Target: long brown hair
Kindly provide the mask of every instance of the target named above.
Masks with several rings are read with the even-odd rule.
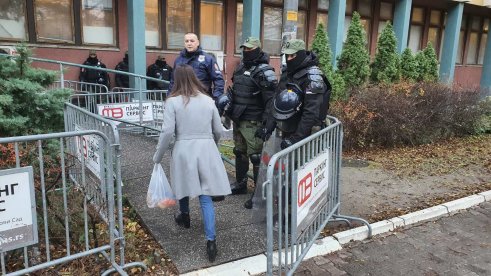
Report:
[[[193,69],[190,65],[184,64],[176,66],[174,73],[174,85],[173,85],[170,97],[183,96],[185,106],[189,102],[190,98],[198,95],[202,91],[206,90],[203,85],[198,79],[195,74]]]

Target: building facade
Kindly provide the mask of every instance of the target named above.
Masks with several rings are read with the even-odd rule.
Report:
[[[491,87],[491,52],[488,40],[488,31],[491,18],[491,0],[459,1],[437,0],[229,0],[21,0],[0,0],[0,45],[12,45],[24,41],[35,47],[34,52],[37,57],[81,63],[87,58],[89,49],[97,49],[99,58],[110,68],[114,68],[123,57],[126,50],[130,49],[130,57],[135,57],[135,62],[129,62],[135,72],[144,74],[146,66],[154,62],[157,55],[163,53],[171,65],[183,46],[183,34],[193,31],[199,35],[202,47],[206,50],[223,54],[223,68],[226,80],[230,81],[234,68],[240,60],[240,45],[243,34],[260,36],[265,51],[270,53],[273,67],[279,72],[282,40],[288,20],[296,20],[296,36],[311,45],[317,24],[322,22],[328,31],[333,52],[339,56],[354,10],[359,12],[367,35],[367,47],[373,57],[375,53],[378,36],[389,20],[393,22],[401,51],[408,47],[415,51],[421,50],[429,41],[433,44],[441,62],[440,72],[442,81],[453,82],[458,85]],[[72,68],[67,72],[66,79],[78,79],[78,69]],[[43,64],[45,68],[58,69],[54,66]]]

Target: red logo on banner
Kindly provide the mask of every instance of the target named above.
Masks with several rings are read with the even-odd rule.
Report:
[[[123,116],[123,109],[118,107],[119,108],[115,108],[105,107],[106,108],[102,109],[102,116],[116,118],[116,119],[124,117]]]
[[[300,207],[310,198],[312,191],[312,173],[309,173],[307,176],[300,180],[298,187],[298,207]]]

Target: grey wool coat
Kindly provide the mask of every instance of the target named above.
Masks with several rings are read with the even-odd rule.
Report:
[[[217,146],[222,133],[221,120],[213,100],[200,92],[199,96],[191,97],[187,105],[184,105],[184,98],[180,96],[168,98],[165,103],[163,126],[156,152],[153,157],[154,163],[160,163],[164,154],[169,147],[171,140],[175,135],[175,143],[171,153],[170,182],[177,199],[188,196],[192,198],[201,195],[217,196],[230,194],[231,190],[227,174]]]

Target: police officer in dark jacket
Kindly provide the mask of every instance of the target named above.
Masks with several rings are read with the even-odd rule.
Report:
[[[163,55],[159,55],[156,60],[154,64],[150,65],[147,69],[147,76],[150,77],[167,81],[170,81],[171,76],[172,72],[172,67],[168,65]],[[147,90],[167,90],[170,84],[159,82],[151,81],[147,81]]]
[[[116,74],[115,78],[116,84],[117,87],[128,88],[129,88],[129,77],[128,75],[120,74]],[[124,56],[123,61],[119,62],[115,68],[115,70],[126,72],[130,72],[129,71],[128,51],[125,52],[125,58]]]
[[[266,53],[262,51],[260,40],[254,37],[248,37],[241,46],[242,50],[242,60],[234,72],[232,79],[233,85],[230,91],[231,95],[231,110],[228,114],[234,122],[233,135],[235,145],[234,150],[235,157],[236,182],[232,184],[232,194],[243,194],[247,193],[247,173],[249,169],[249,158],[253,166],[253,173],[254,181],[257,180],[263,143],[269,133],[268,129],[274,128],[274,120],[272,120],[270,114],[272,101],[278,82],[274,70],[269,64],[269,57]]]
[[[207,91],[203,91],[213,97],[213,99],[217,100],[219,96],[223,94],[224,90],[224,80],[215,58],[211,55],[203,51],[200,46],[199,40],[196,34],[192,33],[186,33],[184,39],[185,49],[181,51],[180,55],[177,58],[174,63],[174,69],[177,65],[186,64],[192,66],[197,77],[207,89]],[[173,84],[173,74],[171,74],[171,78],[169,88],[171,91]]]
[[[282,74],[274,101],[274,116],[276,120],[278,130],[282,132],[283,139],[281,143],[281,149],[286,148],[305,138],[324,127],[329,104],[331,89],[331,85],[318,66],[319,60],[315,53],[306,50],[304,41],[297,39],[292,39],[286,43],[282,51],[286,58],[286,70]]]
[[[79,78],[80,82],[99,84],[109,87],[109,80],[107,72],[98,70],[84,68],[80,68],[80,73]],[[106,65],[98,59],[97,54],[95,50],[89,50],[89,56],[83,64],[83,65],[96,67],[99,68],[106,68]]]

